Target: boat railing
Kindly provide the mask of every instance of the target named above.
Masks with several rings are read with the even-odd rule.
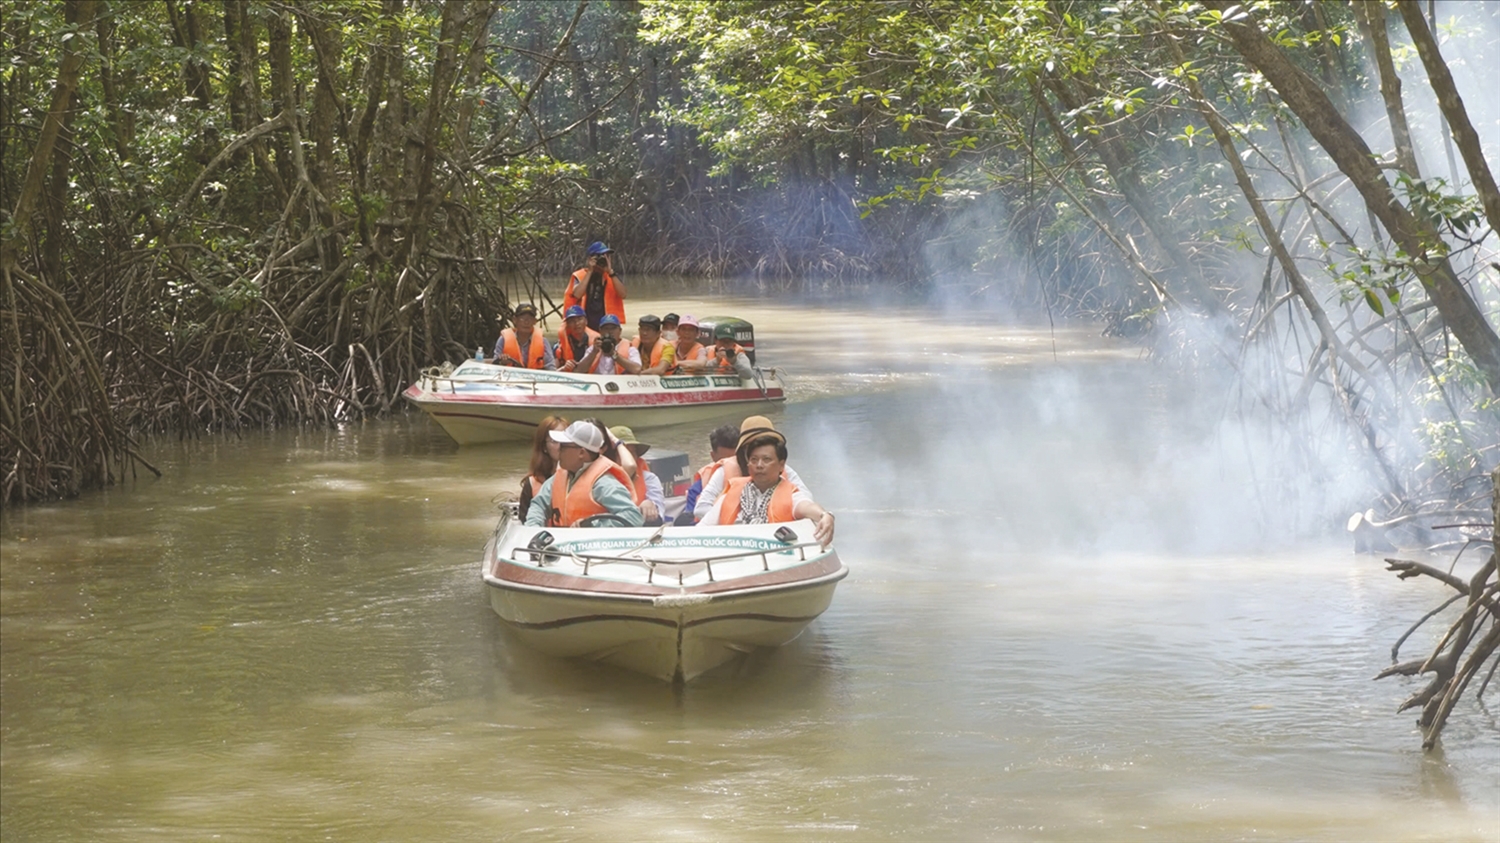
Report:
[[[606,392],[602,382],[578,379],[557,380],[549,378],[543,379],[499,375],[485,378],[473,377],[455,378],[450,375],[441,373],[434,368],[422,373],[421,379],[429,383],[428,391],[435,392],[440,389],[440,384],[446,384],[451,394],[456,394],[457,384],[514,385],[530,385],[533,396],[537,394],[538,385],[564,383],[570,385],[580,385],[591,388],[602,395]],[[785,386],[779,367],[760,368],[756,366],[753,380],[764,397],[769,393],[764,376],[769,376],[784,390]]]
[[[543,379],[499,376],[483,378],[472,377],[458,378],[442,375],[429,374],[422,376],[431,384],[429,391],[439,391],[440,383],[446,383],[450,393],[456,394],[456,384],[511,385],[530,386],[532,394],[536,396],[538,384],[548,383],[555,384],[560,383],[589,387],[603,395],[605,391],[602,383],[592,381]]]
[[[684,568],[702,564],[709,582],[717,582],[713,569],[714,563],[724,564],[734,560],[759,557],[764,571],[770,571],[770,556],[797,551],[799,563],[807,561],[807,547],[822,547],[818,541],[811,542],[791,543],[779,548],[770,548],[676,560],[649,559],[642,556],[619,556],[579,553],[549,546],[540,548],[518,547],[512,549],[510,559],[515,562],[531,562],[544,567],[566,557],[583,567],[582,576],[590,576],[591,567],[612,564],[626,564],[646,567],[648,571],[647,583],[652,585],[659,566],[677,570],[677,585],[684,583]],[[527,554],[531,559],[523,559],[519,554]]]

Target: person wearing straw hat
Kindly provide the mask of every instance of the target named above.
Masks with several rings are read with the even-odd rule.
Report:
[[[633,488],[635,497],[643,515],[645,526],[658,526],[663,522],[666,505],[663,485],[658,476],[650,470],[649,464],[643,456],[651,447],[639,441],[629,426],[620,425],[608,428],[610,435],[622,446],[628,449],[635,459],[636,469]]]
[[[766,416],[749,416],[740,424],[738,433],[728,441],[728,454],[700,472],[703,479],[701,490],[693,506],[693,517],[699,523],[703,523],[708,513],[723,492],[728,482],[745,474],[739,465],[738,454],[741,446],[747,443],[756,433],[775,430],[772,423]],[[784,472],[794,485],[808,491],[797,472],[787,465]]]
[[[604,434],[590,420],[572,422],[564,431],[553,430],[548,435],[559,444],[556,472],[537,491],[528,508],[525,521],[528,526],[566,527],[583,526],[582,522],[595,516],[608,515],[620,526],[643,526],[643,516],[633,499],[630,479],[621,467],[600,453],[605,443]]]
[[[515,307],[511,316],[512,327],[503,329],[494,349],[494,359],[499,365],[534,369],[555,370],[556,364],[551,345],[536,327],[538,312],[532,303],[522,303]],[[504,321],[504,316],[499,316],[496,321]]]
[[[740,476],[730,479],[723,486],[723,491],[709,508],[699,525],[763,524],[788,522],[803,519],[812,520],[815,524],[814,538],[825,548],[833,542],[835,516],[815,502],[806,489],[791,479],[786,470],[787,448],[786,438],[764,417],[750,417],[744,422],[736,455]]]

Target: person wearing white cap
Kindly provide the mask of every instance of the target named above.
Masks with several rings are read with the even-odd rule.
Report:
[[[707,350],[698,342],[699,325],[695,317],[688,315],[682,315],[679,320],[677,328],[676,357],[678,371],[689,373],[698,373],[704,371],[708,366]]]
[[[630,478],[620,466],[600,453],[605,444],[603,432],[590,421],[575,421],[562,431],[551,431],[549,436],[559,443],[556,474],[544,482],[531,501],[524,522],[530,526],[566,527],[581,526],[580,522],[595,516],[612,516],[610,526],[641,526],[644,520],[641,511],[633,501]]]

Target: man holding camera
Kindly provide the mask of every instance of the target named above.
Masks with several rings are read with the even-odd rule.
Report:
[[[565,292],[563,306],[565,311],[575,306],[581,307],[585,311],[588,327],[592,330],[598,330],[605,315],[613,315],[622,325],[625,320],[624,300],[626,296],[625,286],[613,272],[611,255],[614,251],[602,242],[596,240],[587,248],[587,265],[572,274]]]
[[[642,369],[639,353],[630,343],[621,340],[622,328],[617,316],[606,314],[601,318],[598,336],[594,340],[586,355],[578,362],[577,370],[597,374],[638,374]]]
[[[715,326],[714,334],[715,344],[713,362],[717,374],[735,374],[742,379],[753,379],[754,371],[747,353],[735,340],[735,333],[732,324],[722,323]]]

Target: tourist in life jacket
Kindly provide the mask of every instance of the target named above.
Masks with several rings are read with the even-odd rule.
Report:
[[[528,473],[522,478],[517,510],[522,515],[528,512],[530,503],[545,482],[555,474],[557,465],[560,443],[549,435],[551,431],[560,431],[568,426],[567,419],[557,416],[548,416],[539,423],[534,431]]]
[[[662,374],[675,366],[675,345],[664,337],[662,331],[662,319],[656,316],[647,314],[638,321],[638,335],[632,343],[642,365],[641,374]]]
[[[677,341],[675,345],[676,372],[697,374],[708,369],[709,362],[706,349],[698,342],[699,328],[697,320],[692,315],[682,315],[677,326]]]
[[[630,427],[621,425],[609,428],[608,432],[616,442],[633,456],[637,466],[634,476],[633,494],[642,512],[645,526],[657,526],[663,523],[666,505],[663,484],[657,475],[653,472],[644,457],[650,446],[638,440]]]
[[[494,349],[494,361],[500,365],[533,369],[554,370],[556,366],[554,355],[550,344],[537,327],[537,309],[532,303],[523,303],[516,306],[510,318],[514,327],[503,329]]]
[[[620,323],[613,314],[606,314],[600,322],[599,333],[585,356],[578,363],[578,370],[599,374],[635,374],[641,371],[640,355],[630,343],[622,339]]]
[[[736,374],[742,379],[753,379],[754,371],[747,353],[735,340],[733,325],[727,324],[718,324],[714,329],[715,344],[713,360],[715,371],[720,374]]]
[[[678,314],[668,312],[662,319],[662,337],[669,343],[675,345],[678,340],[677,329],[679,325],[680,317]]]
[[[693,511],[707,480],[723,469],[721,461],[734,458],[739,435],[739,428],[733,424],[726,424],[714,429],[709,435],[710,453],[710,461],[697,472],[687,490],[683,507],[673,524],[677,526],[690,526],[697,523]]]
[[[591,371],[581,367],[580,363],[590,350],[600,334],[587,327],[585,315],[582,308],[576,305],[566,309],[564,326],[559,335],[555,353],[556,365],[559,370],[568,372],[577,371],[586,372]]]
[[[589,328],[598,331],[602,318],[607,314],[614,315],[622,325],[625,321],[624,300],[626,296],[625,287],[613,271],[611,256],[614,252],[602,242],[595,241],[587,248],[587,266],[575,271],[570,278],[565,292],[563,305],[565,309],[578,306],[584,310]]]
[[[805,518],[815,522],[814,538],[825,548],[833,542],[835,516],[814,501],[809,493],[792,482],[785,473],[787,449],[785,436],[769,427],[743,434],[736,450],[736,459],[743,476],[732,479],[700,525],[763,524],[789,522]]]
[[[775,432],[771,421],[766,416],[748,416],[740,425],[732,446],[736,450],[727,458],[721,459],[700,471],[703,481],[703,488],[696,501],[692,506],[694,518],[700,523],[704,522],[710,510],[718,500],[729,481],[745,475],[735,454],[743,444],[763,432]],[[793,485],[805,491],[809,491],[796,472],[789,465],[784,468],[786,475]]]
[[[528,526],[567,527],[578,526],[583,519],[606,514],[614,516],[612,526],[642,526],[642,513],[631,498],[630,479],[618,465],[600,454],[605,442],[599,427],[586,420],[571,423],[564,431],[550,431],[548,435],[559,443],[556,472],[539,489],[528,507],[525,522]]]

